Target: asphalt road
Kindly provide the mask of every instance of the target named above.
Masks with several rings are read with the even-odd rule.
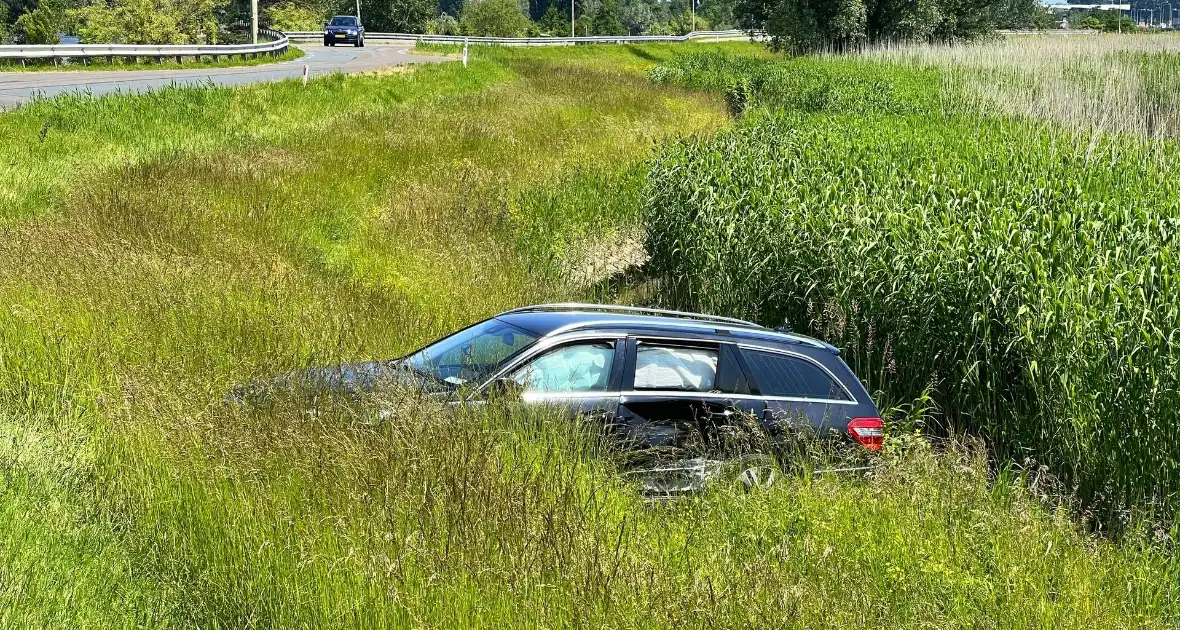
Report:
[[[232,86],[301,77],[305,63],[312,77],[336,72],[361,72],[420,62],[441,61],[445,58],[411,54],[409,45],[386,45],[367,42],[364,48],[339,46],[330,48],[317,44],[298,44],[307,53],[298,60],[248,67],[192,69],[150,70],[11,72],[0,73],[0,109],[10,109],[32,99],[35,95],[50,96],[72,92],[103,94],[115,92],[142,92],[169,85],[197,85],[210,83]]]

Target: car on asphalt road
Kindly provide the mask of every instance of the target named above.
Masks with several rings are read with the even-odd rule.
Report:
[[[334,46],[338,43],[347,44],[352,44],[357,47],[363,47],[365,31],[362,22],[356,16],[335,16],[325,23],[324,32],[324,46]]]
[[[477,323],[397,359],[346,364],[297,372],[234,390],[238,400],[278,389],[325,390],[353,395],[390,386],[407,386],[454,403],[482,402],[508,393],[521,404],[558,406],[578,416],[606,423],[614,433],[642,452],[683,453],[677,458],[648,468],[666,473],[653,490],[674,493],[695,489],[727,463],[703,453],[686,454],[686,443],[705,444],[743,419],[771,444],[801,432],[833,438],[853,451],[881,450],[884,437],[884,425],[868,392],[832,345],[809,337],[732,318],[657,309],[591,304],[548,304],[513,309]],[[771,482],[776,467],[762,459],[761,470],[738,471],[746,485]]]

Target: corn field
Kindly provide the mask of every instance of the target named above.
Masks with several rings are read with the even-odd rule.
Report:
[[[738,128],[716,137],[675,142],[654,160],[645,220],[652,268],[667,299],[678,305],[791,325],[838,343],[888,406],[930,393],[939,410],[932,430],[981,434],[1003,461],[1051,470],[1105,523],[1116,524],[1131,504],[1162,514],[1174,510],[1180,491],[1180,295],[1176,291],[1180,276],[1180,147],[1160,134],[1180,109],[1122,74],[1129,63],[1163,76],[1148,53],[1072,50],[1072,67],[1103,68],[1109,73],[1075,89],[1084,95],[1109,97],[1084,126],[1059,104],[1039,102],[1045,85],[1061,80],[1062,67],[1041,59],[1015,63],[1009,43],[988,48],[869,51],[860,57],[758,62],[713,56],[686,57],[651,73],[654,79],[731,91],[749,86],[753,97]],[[1110,125],[1114,96],[1122,102],[1154,102],[1153,108],[1124,110],[1125,126]],[[998,71],[1008,83],[984,83]],[[1014,103],[1010,108],[992,107],[998,99]]]

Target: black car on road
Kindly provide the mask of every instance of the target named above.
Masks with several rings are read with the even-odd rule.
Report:
[[[325,23],[324,40],[324,46],[334,46],[338,43],[347,44],[352,44],[357,47],[364,47],[364,27],[356,16],[335,16]]]
[[[819,340],[731,318],[664,310],[593,304],[549,304],[514,309],[460,330],[402,358],[313,369],[286,376],[284,382],[353,393],[376,389],[387,383],[407,384],[456,403],[480,402],[507,390],[525,404],[558,406],[605,422],[639,448],[675,450],[693,435],[705,435],[731,418],[753,419],[771,438],[801,428],[870,450],[881,450],[884,436],[883,423],[869,393],[841,358],[838,349]],[[711,461],[695,456],[663,469],[705,477]]]

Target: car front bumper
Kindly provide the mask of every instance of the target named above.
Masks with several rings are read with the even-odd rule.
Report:
[[[361,36],[360,34],[334,33],[324,34],[324,40],[325,44],[330,43],[350,43],[355,44]]]

